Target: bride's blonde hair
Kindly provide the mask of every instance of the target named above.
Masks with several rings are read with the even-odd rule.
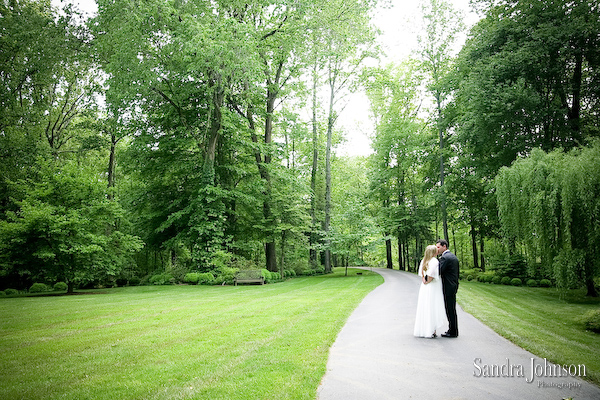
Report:
[[[423,260],[422,259],[423,268],[422,270],[424,274],[427,270],[429,261],[437,255],[437,247],[434,245],[430,245],[426,247]]]

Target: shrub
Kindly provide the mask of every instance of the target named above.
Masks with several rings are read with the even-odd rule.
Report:
[[[138,283],[142,286],[145,286],[150,284],[150,280],[151,276],[150,275],[146,275],[140,279],[140,283]]]
[[[240,270],[238,268],[226,267],[219,267],[216,271],[216,276],[211,284],[233,284],[235,274]]]
[[[271,272],[264,268],[261,269],[261,270],[263,278],[264,278],[266,283],[270,283],[272,279],[272,272]]]
[[[64,282],[58,282],[54,285],[53,289],[56,291],[65,291],[68,289],[68,285]]]
[[[535,287],[539,286],[538,282],[534,279],[528,279],[526,283],[528,287]]]
[[[29,292],[32,293],[40,293],[50,291],[50,290],[49,286],[43,283],[35,283],[30,287]]]
[[[295,277],[296,275],[296,271],[292,269],[288,269],[290,270],[284,270],[284,278]]]
[[[551,281],[547,279],[542,279],[540,282],[540,286],[543,287],[551,287],[552,285]]]
[[[134,276],[128,280],[128,284],[132,286],[136,286],[140,285],[141,281],[142,280],[138,277]]]
[[[467,281],[474,280],[478,280],[479,275],[483,272],[480,268],[470,268],[472,269],[467,269],[460,271],[459,275],[459,279],[463,280],[466,279]],[[471,279],[469,279],[469,276],[471,276]]]
[[[509,285],[511,282],[511,278],[507,276],[503,277],[502,276],[501,283],[501,284],[505,285]]]
[[[508,276],[512,278],[524,278],[527,273],[527,263],[525,257],[517,254],[512,255],[498,254],[489,258],[491,270],[492,268],[499,276]]]
[[[498,276],[493,276],[492,281],[493,284],[500,284],[502,279],[502,277]]]
[[[157,274],[152,276],[149,280],[150,283],[154,285],[168,285],[174,283],[172,280],[174,280],[173,276],[167,273],[163,273],[161,274]]]
[[[522,280],[518,278],[513,278],[510,282],[512,286],[521,286],[522,284]]]
[[[586,316],[585,323],[586,329],[592,331],[596,333],[600,333],[600,310],[595,310],[591,312]]]
[[[5,290],[5,293],[7,296],[16,295],[19,293],[18,290],[10,288],[9,288]]]
[[[185,283],[194,284],[198,284],[200,276],[200,274],[198,273],[187,273],[184,277],[184,281]]]
[[[212,273],[208,272],[204,273],[202,273],[198,274],[198,284],[205,284],[209,285],[213,283],[215,279],[214,275]]]
[[[6,295],[5,291],[0,291],[0,297],[6,296]]]

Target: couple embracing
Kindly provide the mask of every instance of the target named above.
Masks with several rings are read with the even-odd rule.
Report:
[[[456,256],[448,250],[448,241],[439,239],[435,245],[427,246],[424,256],[420,264],[418,273],[421,279],[421,283],[418,298],[417,311],[414,330],[414,336],[420,337],[433,338],[437,337],[437,330],[443,327],[447,318],[449,325],[448,331],[440,336],[453,338],[458,336],[456,305],[456,295],[459,283],[459,262]],[[439,260],[435,257],[440,255]]]

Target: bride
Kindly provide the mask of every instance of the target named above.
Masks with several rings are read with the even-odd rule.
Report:
[[[418,298],[417,310],[414,331],[414,336],[420,337],[433,338],[437,337],[436,331],[444,325],[446,320],[442,286],[439,273],[439,263],[436,257],[437,249],[435,245],[426,246],[424,257],[421,261],[418,273],[421,278],[421,283]]]

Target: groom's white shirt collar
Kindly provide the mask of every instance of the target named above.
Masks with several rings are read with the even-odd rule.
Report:
[[[448,251],[449,253],[449,250],[445,250],[442,254],[443,255],[447,253]]]

